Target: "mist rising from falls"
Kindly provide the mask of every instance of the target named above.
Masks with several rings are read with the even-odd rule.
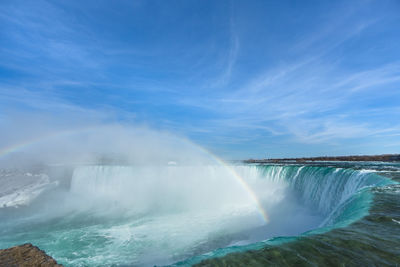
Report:
[[[333,225],[338,221],[339,212],[347,204],[369,187],[386,184],[388,181],[380,176],[368,171],[359,171],[350,169],[309,166],[255,166],[255,170],[251,170],[258,172],[261,177],[264,177],[270,181],[287,183],[291,191],[302,204],[316,210],[326,218],[321,226]]]
[[[42,125],[29,132],[23,122],[19,127],[2,127],[13,130],[0,139],[0,249],[31,241],[66,266],[161,265],[182,261],[187,265],[203,258],[249,248],[258,248],[276,237],[296,236],[305,232],[325,231],[331,227],[338,227],[354,222],[367,213],[371,197],[368,187],[384,183],[381,177],[367,172],[345,169],[307,166],[259,166],[226,164],[199,146],[182,137],[146,128],[112,124],[106,125],[83,124],[74,129],[61,122],[55,124],[43,125],[43,120],[32,121],[30,125]]]
[[[254,201],[249,194],[224,166],[118,166],[85,166],[76,168],[73,173],[71,184],[71,193],[84,197],[90,201],[115,202],[132,210],[142,211],[153,210],[161,211],[168,210],[180,211],[189,210],[203,210],[222,209],[226,206],[245,206],[256,208]]]
[[[43,193],[27,206],[18,208],[26,215],[7,220],[10,224],[0,244],[18,243],[32,241],[43,247],[63,262],[71,265],[128,264],[142,265],[171,263],[225,247],[250,244],[278,236],[292,236],[320,227],[344,225],[356,220],[368,211],[369,196],[367,187],[386,182],[382,178],[372,173],[347,169],[305,166],[224,166],[215,164],[190,166],[146,165],[90,165],[74,167],[69,173],[68,181],[60,179],[54,188],[54,178],[48,181],[49,189],[43,189],[43,180],[39,179]],[[18,233],[27,226],[29,230],[22,241]],[[260,208],[268,215],[268,223],[262,218]],[[52,178],[61,167],[53,167]],[[102,255],[98,259],[87,255]],[[242,181],[249,187],[244,189]]]
[[[220,248],[244,246],[279,236],[293,236],[320,227],[344,225],[352,222],[367,212],[370,199],[366,187],[378,184],[382,181],[378,176],[369,173],[343,169],[293,166],[273,166],[227,165],[193,143],[173,135],[144,129],[135,129],[118,126],[103,126],[99,128],[70,131],[47,135],[45,139],[36,139],[13,146],[5,151],[12,151],[0,160],[0,215],[0,248],[27,242],[31,242],[43,249],[62,263],[73,266],[124,264],[144,265],[167,264],[204,254],[211,255]]]
[[[29,234],[35,242],[46,245],[41,236],[44,227],[52,233],[51,227],[45,225],[52,220],[61,247],[70,248],[80,244],[76,238],[82,235],[89,239],[98,241],[94,249],[92,244],[82,244],[74,255],[68,255],[68,263],[74,265],[99,264],[87,259],[84,255],[101,252],[111,257],[100,261],[112,263],[116,262],[142,264],[165,264],[234,244],[244,244],[262,240],[266,233],[266,223],[260,210],[268,206],[260,207],[257,197],[250,189],[244,187],[243,183],[230,167],[220,165],[168,166],[117,166],[94,165],[74,167],[67,186],[48,191],[42,197],[38,197],[31,205],[23,209],[29,218],[29,224],[37,226]],[[282,200],[285,185],[257,179],[253,176],[252,186],[264,189],[264,195],[270,207]],[[21,221],[13,222],[16,229],[26,227],[23,217]],[[64,250],[55,252],[59,258],[64,256]]]

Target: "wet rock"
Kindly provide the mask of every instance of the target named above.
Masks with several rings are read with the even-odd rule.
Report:
[[[43,251],[29,243],[1,250],[0,251],[0,266],[15,267],[35,266],[46,267],[62,267],[62,265],[57,264],[56,260],[49,256]]]

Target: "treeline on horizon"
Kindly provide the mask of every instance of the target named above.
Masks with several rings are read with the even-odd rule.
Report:
[[[245,163],[275,163],[291,161],[299,162],[314,161],[378,161],[391,162],[400,161],[400,154],[384,154],[382,155],[363,155],[341,156],[328,156],[312,157],[290,158],[282,158],[260,159],[252,159],[244,160]]]

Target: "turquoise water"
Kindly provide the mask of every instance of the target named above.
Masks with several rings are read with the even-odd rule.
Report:
[[[284,266],[397,266],[400,262],[400,234],[399,230],[400,208],[400,186],[398,182],[400,178],[400,164],[371,162],[353,163],[323,163],[309,163],[306,168],[311,168],[316,173],[329,173],[333,168],[343,170],[346,174],[344,180],[349,180],[349,175],[356,171],[363,173],[372,173],[366,176],[368,181],[373,183],[366,187],[362,187],[346,201],[339,205],[329,217],[335,219],[317,229],[309,231],[297,236],[273,238],[252,246],[223,249],[207,257],[193,258],[185,262],[181,262],[182,265],[217,266],[258,266],[263,265]],[[289,170],[293,171],[297,167],[290,165]],[[268,170],[270,166],[259,166]],[[346,190],[343,186],[338,187]]]
[[[340,164],[289,165],[233,165],[228,168],[224,166],[167,166],[163,167],[113,166],[47,167],[32,173],[25,170],[2,170],[1,176],[4,186],[0,195],[0,227],[0,247],[4,248],[21,243],[30,242],[38,246],[66,266],[173,265],[212,264],[243,265],[251,252],[251,261],[257,266],[257,258],[265,260],[265,254],[272,248],[278,260],[287,246],[303,242],[299,252],[296,247],[293,253],[302,255],[301,249],[314,242],[317,237],[326,238],[339,229],[348,229],[372,215],[370,210],[376,208],[377,196],[387,196],[390,189],[397,195],[395,175],[400,168],[394,164]],[[394,225],[399,218],[397,214],[393,219]],[[264,211],[268,218],[264,218],[260,209]],[[359,239],[357,232],[353,238]]]

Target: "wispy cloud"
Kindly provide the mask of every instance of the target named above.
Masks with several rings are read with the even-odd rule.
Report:
[[[267,70],[237,89],[226,91],[225,95],[198,99],[187,98],[179,100],[181,104],[212,111],[216,113],[219,118],[217,124],[223,129],[234,129],[263,130],[267,133],[275,135],[287,135],[302,143],[335,143],[335,140],[367,137],[376,135],[382,132],[393,132],[399,129],[383,125],[373,120],[367,121],[357,119],[357,109],[367,112],[373,107],[368,107],[368,103],[362,103],[359,99],[383,98],[394,94],[392,90],[383,90],[382,86],[397,85],[400,80],[400,64],[396,62],[391,62],[369,67],[363,67],[343,70],[341,63],[335,56],[335,50],[358,37],[371,26],[380,21],[376,18],[359,21],[343,28],[352,17],[349,13],[345,19],[339,23],[329,21],[329,27],[323,28],[316,33],[310,33],[310,38],[304,40],[293,47],[294,51],[312,50],[299,59]],[[207,124],[214,125],[214,120],[208,120]],[[394,93],[396,98],[400,97],[399,93]]]
[[[228,84],[231,78],[233,71],[234,66],[236,62],[238,55],[240,46],[240,42],[239,37],[235,29],[235,26],[234,17],[232,13],[233,12],[231,9],[230,22],[230,46],[225,60],[226,62],[224,67],[221,73],[217,79],[209,86],[212,87],[219,87],[224,86]]]
[[[399,15],[386,13],[387,9],[375,12],[378,2],[331,3],[321,16],[310,13],[319,11],[318,7],[288,21],[263,14],[272,8],[266,5],[260,14],[250,9],[251,3],[241,10],[236,2],[214,4],[204,9],[211,11],[203,14],[196,9],[170,10],[164,2],[159,9],[151,5],[151,11],[158,15],[150,18],[142,14],[147,4],[128,6],[121,3],[99,4],[95,11],[73,2],[61,4],[49,1],[38,1],[22,5],[16,2],[4,3],[0,11],[1,34],[0,57],[0,73],[0,108],[4,110],[22,107],[27,109],[54,112],[117,114],[116,117],[133,118],[191,137],[203,144],[221,145],[220,150],[228,151],[236,146],[273,143],[309,146],[315,144],[331,146],[342,145],[349,140],[396,137],[400,129],[400,90],[400,48],[394,23]]]

